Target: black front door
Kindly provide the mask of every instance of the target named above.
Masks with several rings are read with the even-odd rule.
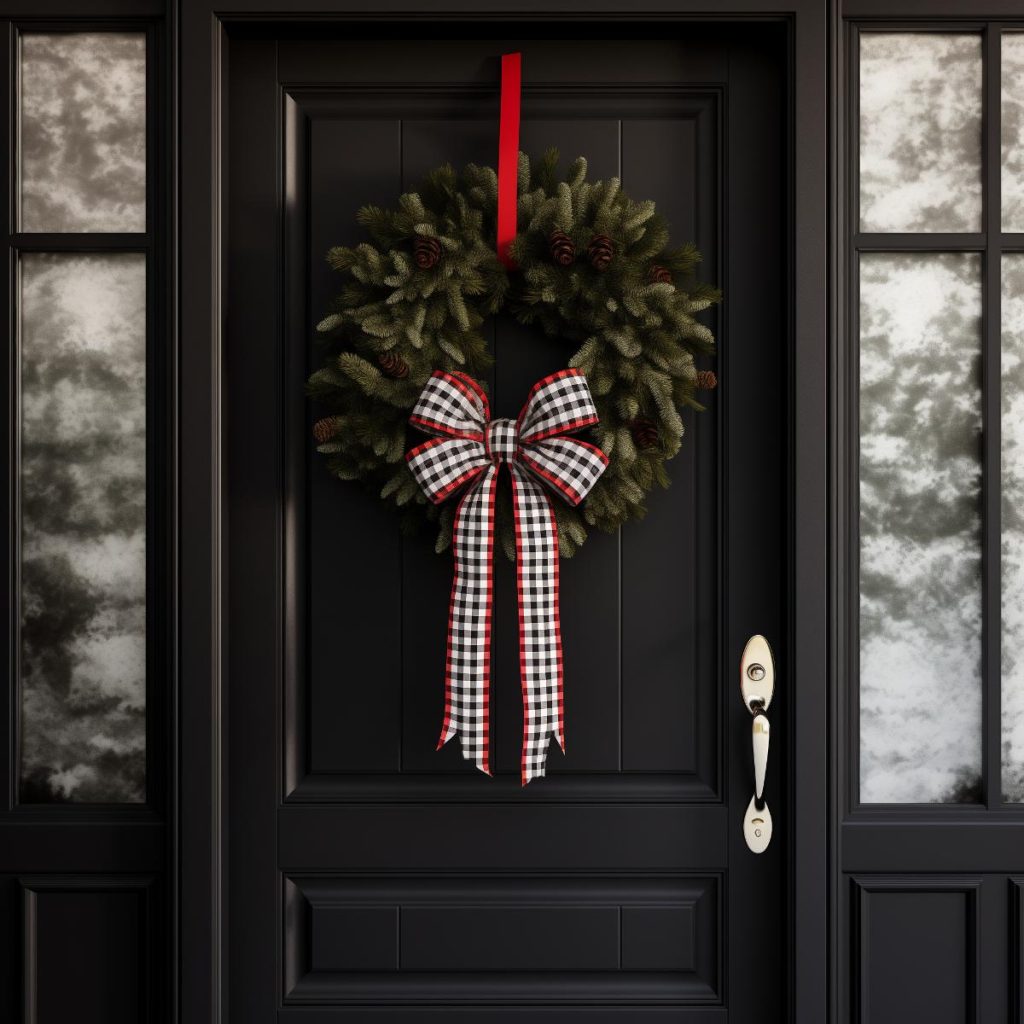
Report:
[[[676,25],[663,32],[589,27],[584,37],[553,25],[526,38],[496,29],[458,42],[451,24],[386,36],[372,29],[282,38],[234,33],[227,60],[226,177],[228,705],[228,985],[232,1018],[241,1021],[699,1021],[768,1022],[785,1018],[786,857],[793,810],[787,806],[786,416],[785,35],[775,27]],[[455,744],[434,750],[441,720],[450,557],[434,555],[431,536],[406,536],[375,497],[330,477],[313,448],[303,382],[317,361],[312,332],[336,285],[323,257],[330,246],[359,240],[354,211],[366,202],[390,205],[435,165],[496,160],[498,55],[515,48],[524,53],[522,149],[587,156],[593,177],[620,176],[633,197],[655,199],[678,243],[694,240],[705,254],[703,277],[721,284],[726,300],[713,316],[722,384],[703,415],[691,415],[670,490],[653,494],[647,518],[614,535],[594,535],[562,569],[567,755],[551,750],[548,777],[519,788],[520,719],[514,576],[498,554],[492,664],[494,779],[467,768]],[[773,842],[761,856],[748,851],[741,826],[753,788],[750,715],[739,700],[738,663],[744,644],[756,632],[769,638],[779,666],[767,791],[775,822]],[[499,317],[491,327],[496,364],[491,387],[499,415],[514,415],[530,384],[568,358],[538,336]]]

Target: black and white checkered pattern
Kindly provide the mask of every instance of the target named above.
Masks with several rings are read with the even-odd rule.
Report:
[[[552,735],[564,751],[562,686],[563,666],[559,613],[559,565],[556,527],[552,507],[545,491],[520,465],[512,463],[511,468],[517,559],[517,581],[519,612],[519,651],[521,684],[523,697],[523,735],[521,761],[521,778],[524,785],[534,778],[545,776],[547,752]]]
[[[438,748],[459,734],[464,759],[473,761],[481,771],[490,774],[489,743],[490,729],[489,706],[491,614],[493,585],[491,573],[493,538],[494,498],[498,475],[498,465],[489,465],[463,497],[457,508],[453,532],[453,544],[455,568],[450,605],[446,661],[446,689],[445,716]]]
[[[409,468],[431,502],[441,502],[465,486],[456,513],[453,534],[455,568],[448,627],[445,716],[439,747],[458,734],[464,757],[489,774],[489,691],[494,503],[499,466],[508,463],[512,480],[517,557],[521,683],[525,707],[521,772],[523,784],[545,774],[546,754],[552,735],[564,750],[562,649],[559,618],[559,574],[557,528],[545,484],[574,506],[584,499],[609,462],[597,447],[564,435],[597,422],[596,410],[583,374],[571,368],[545,378],[534,386],[518,420],[490,419],[487,399],[479,385],[465,374],[436,371],[425,386],[409,422],[436,436],[407,453]]]
[[[490,417],[489,403],[483,390],[475,380],[466,374],[454,372],[435,371],[425,386],[410,417],[410,423],[428,432],[448,437],[464,437],[481,440],[483,430]]]
[[[571,433],[598,422],[597,412],[585,377],[581,371],[574,369],[565,369],[542,379],[533,386],[519,418],[519,437],[522,444],[537,442],[547,437]]]

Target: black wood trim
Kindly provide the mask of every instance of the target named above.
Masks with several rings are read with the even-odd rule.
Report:
[[[423,0],[413,11],[406,0],[306,0],[300,12],[293,11],[279,0],[182,0],[184,9],[191,8],[202,14],[210,13],[232,30],[262,30],[269,25],[280,35],[282,23],[295,23],[304,33],[308,27],[305,22],[336,25],[377,21],[387,24],[413,21],[460,22],[537,22],[547,31],[550,21],[567,25],[591,22],[635,21],[640,23],[675,22],[694,20],[709,23],[767,20],[774,21],[793,16],[825,14],[820,4],[794,0],[781,4],[774,0],[732,0],[727,7],[709,10],[707,0],[649,0],[641,11],[630,8],[618,0],[559,0],[558,6],[548,6],[537,0],[525,5],[512,0]],[[824,60],[825,52],[819,47],[815,52]],[[823,42],[807,38],[808,43]]]
[[[146,252],[153,247],[154,239],[150,233],[125,234],[117,233],[24,233],[16,232],[10,236],[10,244],[14,249],[24,252],[110,252],[115,251]]]
[[[463,110],[468,109],[486,116],[494,113],[494,89],[470,83],[402,82],[387,86],[354,84],[332,86],[328,69],[322,69],[323,85],[280,83],[284,93],[296,103],[305,117],[329,116],[338,109],[338,95],[346,97],[346,109],[354,116],[384,117],[420,113],[436,113],[439,98],[457,100]],[[714,82],[673,88],[660,84],[634,84],[615,89],[592,83],[558,83],[551,85],[539,81],[522,87],[524,117],[528,116],[533,103],[543,103],[543,114],[548,117],[576,116],[589,110],[580,106],[581,101],[589,101],[602,117],[615,118],[635,113],[634,97],[642,98],[648,106],[647,116],[701,117],[715,104],[722,105],[723,85]],[[314,67],[310,79],[320,69]]]
[[[1024,823],[1024,804],[1002,804],[988,807],[983,803],[881,803],[863,804],[848,811],[845,821],[857,823],[872,822],[879,823],[897,820],[914,823],[948,822],[955,821],[967,823],[983,820],[1006,823],[1014,822]]]
[[[843,483],[844,513],[843,530],[838,536],[837,558],[842,560],[841,574],[844,581],[845,615],[843,620],[845,652],[840,681],[845,717],[839,726],[844,742],[844,759],[838,767],[842,782],[841,813],[844,817],[859,799],[860,755],[859,722],[859,579],[860,575],[859,536],[859,253],[844,245],[843,315],[842,322],[844,331],[840,367],[841,378],[837,394],[843,413],[840,424],[839,459],[836,470]],[[859,227],[859,98],[860,52],[859,29],[848,25],[846,44],[848,67],[844,107],[846,114],[844,138],[849,159],[845,162],[846,182],[844,238],[851,239]]]
[[[862,32],[886,32],[945,33],[957,31],[983,33],[988,22],[974,18],[967,19],[964,13],[952,21],[937,20],[933,15],[926,15],[921,18],[914,18],[906,15],[894,16],[888,20],[877,18],[858,18],[857,23]],[[854,18],[853,14],[846,17]]]
[[[983,850],[985,871],[1018,872],[1021,862],[1020,823],[1000,823],[981,818],[969,825],[969,834],[965,836],[964,822],[879,823],[847,822],[842,826],[843,868],[844,872],[882,872],[887,871],[920,872],[925,865],[929,871],[965,872],[976,870]]]
[[[169,334],[167,324],[167,252],[172,227],[167,216],[167,178],[168,98],[164,81],[167,35],[162,24],[152,22],[146,29],[147,90],[146,181],[146,305],[147,327],[146,390],[146,660],[146,806],[166,822],[171,781],[167,757],[172,719],[170,694],[175,684],[170,652],[174,648],[172,615],[176,599],[169,541],[175,517],[172,458],[167,439],[174,434],[176,418],[172,398],[176,384],[168,366]],[[175,863],[171,855],[166,864]]]
[[[791,871],[790,879],[792,1019],[798,1024],[817,1024],[827,1016],[829,977],[827,821],[828,817],[828,492],[828,314],[829,310],[828,241],[828,124],[829,4],[813,1],[790,5],[792,127],[790,205],[792,283],[790,326],[793,334],[790,446],[790,522],[792,551],[790,601],[792,672],[789,682],[792,745],[789,760],[792,798],[789,843]]]
[[[521,784],[516,776],[495,776],[492,784],[483,790],[475,776],[468,771],[463,773],[427,773],[420,775],[354,773],[310,774],[298,777],[283,799],[286,804],[386,803],[452,801],[493,804],[522,801]],[[591,802],[606,805],[620,803],[672,803],[689,805],[721,802],[721,794],[698,776],[679,773],[552,773],[544,789],[531,797],[531,803]],[[297,707],[304,699],[299,687],[289,687],[286,699]],[[286,764],[286,777],[292,772]]]
[[[285,498],[283,506],[282,569],[284,592],[290,596],[282,607],[284,672],[283,800],[299,802],[325,789],[338,789],[337,779],[319,779],[309,773],[307,686],[295,684],[307,678],[307,600],[308,582],[304,565],[308,514],[298,514],[307,490],[308,458],[295,460],[282,457]],[[306,352],[309,318],[307,235],[300,228],[299,210],[307,210],[309,112],[289,90],[282,88],[283,151],[294,154],[294,160],[285,160],[283,187],[284,277],[285,326],[289,340],[282,358],[283,374],[286,381],[301,381],[306,375]],[[305,397],[294,388],[282,395],[283,452],[290,451],[295,435],[307,436],[308,409]]]
[[[47,17],[47,24],[60,24],[70,30],[80,30],[84,24],[93,25],[99,22],[118,25],[126,19],[136,19],[142,17],[162,17],[166,12],[166,0],[45,0],[44,4],[36,0],[5,0],[6,16],[33,24],[43,17]]]
[[[75,870],[92,872],[115,871],[160,871],[164,864],[165,830],[160,822],[100,822],[86,820],[77,822],[32,822],[6,826],[2,833],[3,840],[0,846],[0,873],[39,871],[54,864],[54,852],[60,852]]]
[[[629,1006],[634,1013],[637,1005],[670,1007],[675,1011],[686,1004],[719,1003],[720,995],[709,983],[672,973],[653,971],[621,972],[566,972],[554,971],[516,972],[510,977],[508,972],[474,972],[463,974],[455,972],[413,974],[404,972],[398,979],[386,973],[353,977],[350,972],[324,972],[302,979],[287,996],[286,1004],[316,1006],[337,1002],[375,1006],[403,1003],[417,1007],[444,1007],[446,1014],[451,1006],[478,1005],[481,990],[486,988],[491,1004],[505,1008],[521,1007],[524,1018],[532,1023],[535,1014],[526,1011],[536,1006]]]
[[[639,804],[610,811],[605,808],[563,804],[521,806],[514,818],[501,808],[479,807],[480,838],[474,852],[475,861],[489,870],[502,870],[519,863],[527,869],[550,871],[567,870],[620,871],[638,863],[636,849],[643,851],[651,869],[665,870],[678,862],[721,869],[729,862],[724,817],[736,812],[721,805],[678,806],[667,815],[665,807]],[[387,805],[285,806],[278,811],[278,861],[284,871],[320,871],[328,864],[333,872],[364,870],[368,865],[385,872],[403,864],[403,851],[396,851],[388,837],[396,819],[401,821],[408,846],[422,851],[419,873],[447,870],[461,858],[457,834],[445,825],[448,816],[457,814],[457,806],[425,803],[397,808]],[[519,848],[513,861],[507,860],[520,832],[519,821],[551,838],[544,848],[526,852]],[[582,866],[579,849],[586,849],[592,861]]]
[[[1024,964],[1024,878],[1010,876],[1007,880],[1008,890],[1009,916],[1008,923],[1010,956],[1008,965],[1009,989],[1008,993],[1009,1005],[1009,1019],[1012,1024],[1022,1024],[1024,1020]]]
[[[278,45],[272,37],[228,46],[226,63],[231,67],[222,89],[232,117],[221,127],[224,152],[224,211],[230,223],[223,280],[224,295],[230,296],[231,320],[224,330],[223,357],[228,368],[248,359],[252,337],[267,337],[267,323],[271,348],[259,371],[245,374],[231,386],[223,421],[224,433],[225,611],[225,700],[232,711],[221,723],[228,738],[225,763],[226,803],[255,843],[224,862],[230,885],[246,895],[224,924],[247,974],[224,979],[224,992],[232,1017],[253,1018],[282,1001],[280,952],[264,930],[277,914],[276,936],[282,934],[281,907],[275,902],[263,916],[256,907],[276,889],[275,804],[281,802],[281,719],[283,622],[282,503],[280,499],[284,458],[277,426],[281,421],[285,387],[280,370],[284,363],[281,152],[282,92],[277,82]],[[236,499],[250,488],[252,493],[276,496],[272,505]],[[273,557],[255,562],[243,553],[269,545]],[[258,428],[250,422],[253,409],[267,409]],[[267,210],[266,218],[235,211]],[[224,837],[230,847],[237,832]],[[228,556],[237,538],[236,555]],[[248,433],[250,444],[239,442]]]
[[[840,0],[829,0],[829,122],[826,142],[829,165],[829,183],[827,229],[829,237],[828,380],[829,407],[827,418],[829,472],[827,484],[829,573],[826,598],[829,605],[826,701],[826,768],[828,776],[826,826],[826,895],[828,948],[826,956],[827,988],[823,1009],[826,1020],[838,1022],[844,974],[840,967],[837,927],[840,903],[839,860],[839,823],[845,802],[840,767],[845,761],[845,746],[841,724],[846,718],[840,697],[844,681],[846,631],[839,625],[845,622],[847,596],[843,542],[846,532],[845,480],[835,467],[842,465],[843,403],[841,355],[846,334],[844,316],[846,251],[842,243],[847,221],[843,199],[849,200],[848,171],[840,156],[844,151],[845,110],[843,105],[849,62],[843,23],[839,15]]]
[[[165,540],[165,562],[168,606],[165,621],[166,659],[168,684],[165,696],[167,719],[165,761],[167,773],[167,827],[165,831],[167,914],[166,945],[168,1022],[182,1021],[181,1000],[181,874],[182,855],[181,832],[181,751],[180,540],[180,398],[181,390],[179,324],[179,138],[179,57],[180,47],[177,0],[167,0],[162,31],[163,66],[159,84],[163,91],[163,147],[160,157],[161,226],[165,233],[161,254],[164,261],[161,314],[164,346],[162,364],[168,383],[164,395],[167,404],[165,445],[167,497],[167,530]]]
[[[727,1024],[730,1014],[725,1007],[641,1007],[633,1005],[621,1007],[588,1007],[585,1016],[586,1024],[660,1024],[669,1019],[675,1024]],[[428,1011],[400,1007],[375,1010],[373,1016],[374,1024],[421,1024],[425,1019],[443,1024],[450,1021],[460,1024],[509,1024],[521,1011],[477,1005],[438,1008]],[[296,1008],[279,1010],[275,1019],[278,1024],[308,1024],[312,1019],[317,1024],[366,1024],[366,1010],[356,1007],[346,1008]],[[530,1024],[562,1024],[565,1018],[563,1009],[546,1009],[540,1006],[529,1013]]]
[[[172,114],[175,105],[173,34],[164,18],[153,22],[148,33],[147,122],[147,235],[154,240],[148,255],[150,290],[147,299],[149,322],[147,369],[147,527],[156,542],[147,546],[147,802],[162,818],[163,868],[159,887],[161,928],[157,941],[159,964],[153,978],[155,997],[166,1021],[177,1021],[178,848],[177,829],[178,762],[176,745],[178,700],[177,611],[179,604],[177,560],[178,492],[177,486],[178,380],[174,258],[176,239],[172,195],[176,146]]]
[[[178,177],[174,197],[178,250],[175,262],[179,393],[179,446],[179,587],[190,598],[178,608],[179,646],[178,788],[179,916],[178,955],[179,1020],[197,1024],[222,1020],[223,906],[222,702],[223,698],[221,425],[222,319],[220,284],[222,271],[221,150],[223,24],[206,3],[171,0],[178,66],[178,108],[175,123]]]
[[[853,235],[853,247],[858,251],[905,252],[918,251],[923,252],[982,251],[986,248],[988,236],[984,233],[858,233]]]
[[[885,23],[885,28],[902,25],[912,27],[916,31],[927,30],[928,26],[913,19],[926,19],[933,22],[943,19],[947,19],[977,24],[979,19],[1022,16],[1019,0],[943,0],[841,0],[843,17],[848,18],[862,18]],[[948,30],[948,25],[932,26],[933,30]]]
[[[18,593],[16,576],[18,563],[16,542],[18,441],[16,384],[18,375],[14,304],[14,256],[9,246],[2,246],[0,251],[0,315],[9,340],[0,371],[5,414],[0,431],[6,464],[5,493],[4,497],[5,527],[2,560],[3,585],[12,599]],[[16,735],[19,696],[16,632],[16,622],[13,607],[9,607],[2,642],[2,666],[10,681],[3,705],[3,730],[0,736],[0,816],[15,807],[17,782],[16,759]],[[0,164],[0,198],[5,219],[0,231],[9,232],[13,225],[14,139],[14,106],[13,69],[15,65],[16,32],[11,22],[4,22],[3,50],[0,54],[0,135],[6,144],[6,156]]]
[[[1001,806],[1002,798],[1001,735],[1001,286],[1001,254],[997,246],[986,247],[983,258],[982,381],[982,652],[982,771],[984,798],[989,808]],[[990,26],[983,35],[983,222],[988,239],[998,239],[1001,220],[1001,145],[999,119],[1000,101],[1001,33]]]

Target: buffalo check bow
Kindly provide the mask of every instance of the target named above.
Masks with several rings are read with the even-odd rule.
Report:
[[[501,463],[509,467],[512,487],[519,611],[519,652],[524,724],[521,765],[522,785],[543,774],[551,734],[564,750],[562,645],[560,632],[558,538],[554,512],[545,485],[574,507],[584,499],[608,465],[608,457],[597,447],[567,435],[599,421],[584,374],[568,368],[536,382],[517,420],[491,419],[488,399],[478,384],[466,374],[435,371],[423,389],[409,422],[434,437],[408,452],[406,458],[416,480],[432,503],[441,503],[465,486],[456,510],[453,531],[454,576],[448,623],[445,714],[438,749],[459,734],[464,758],[490,775],[489,718],[492,558],[496,487]]]

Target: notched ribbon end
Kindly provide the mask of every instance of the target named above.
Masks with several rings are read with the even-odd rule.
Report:
[[[546,777],[546,771],[547,763],[546,756],[547,750],[545,750],[545,758],[543,763],[538,766],[528,767],[523,767],[521,771],[521,788],[525,788],[529,783],[535,779]],[[566,756],[566,747],[564,739],[558,730],[552,730],[549,735],[549,744],[552,737],[563,755]]]
[[[462,742],[462,738],[458,731],[454,730],[450,732],[443,732],[435,749],[439,751],[458,735],[460,743],[460,751],[464,760],[472,763],[476,769],[489,777],[493,777],[493,773],[490,769],[488,760],[482,761],[478,760],[473,750],[467,746]]]

